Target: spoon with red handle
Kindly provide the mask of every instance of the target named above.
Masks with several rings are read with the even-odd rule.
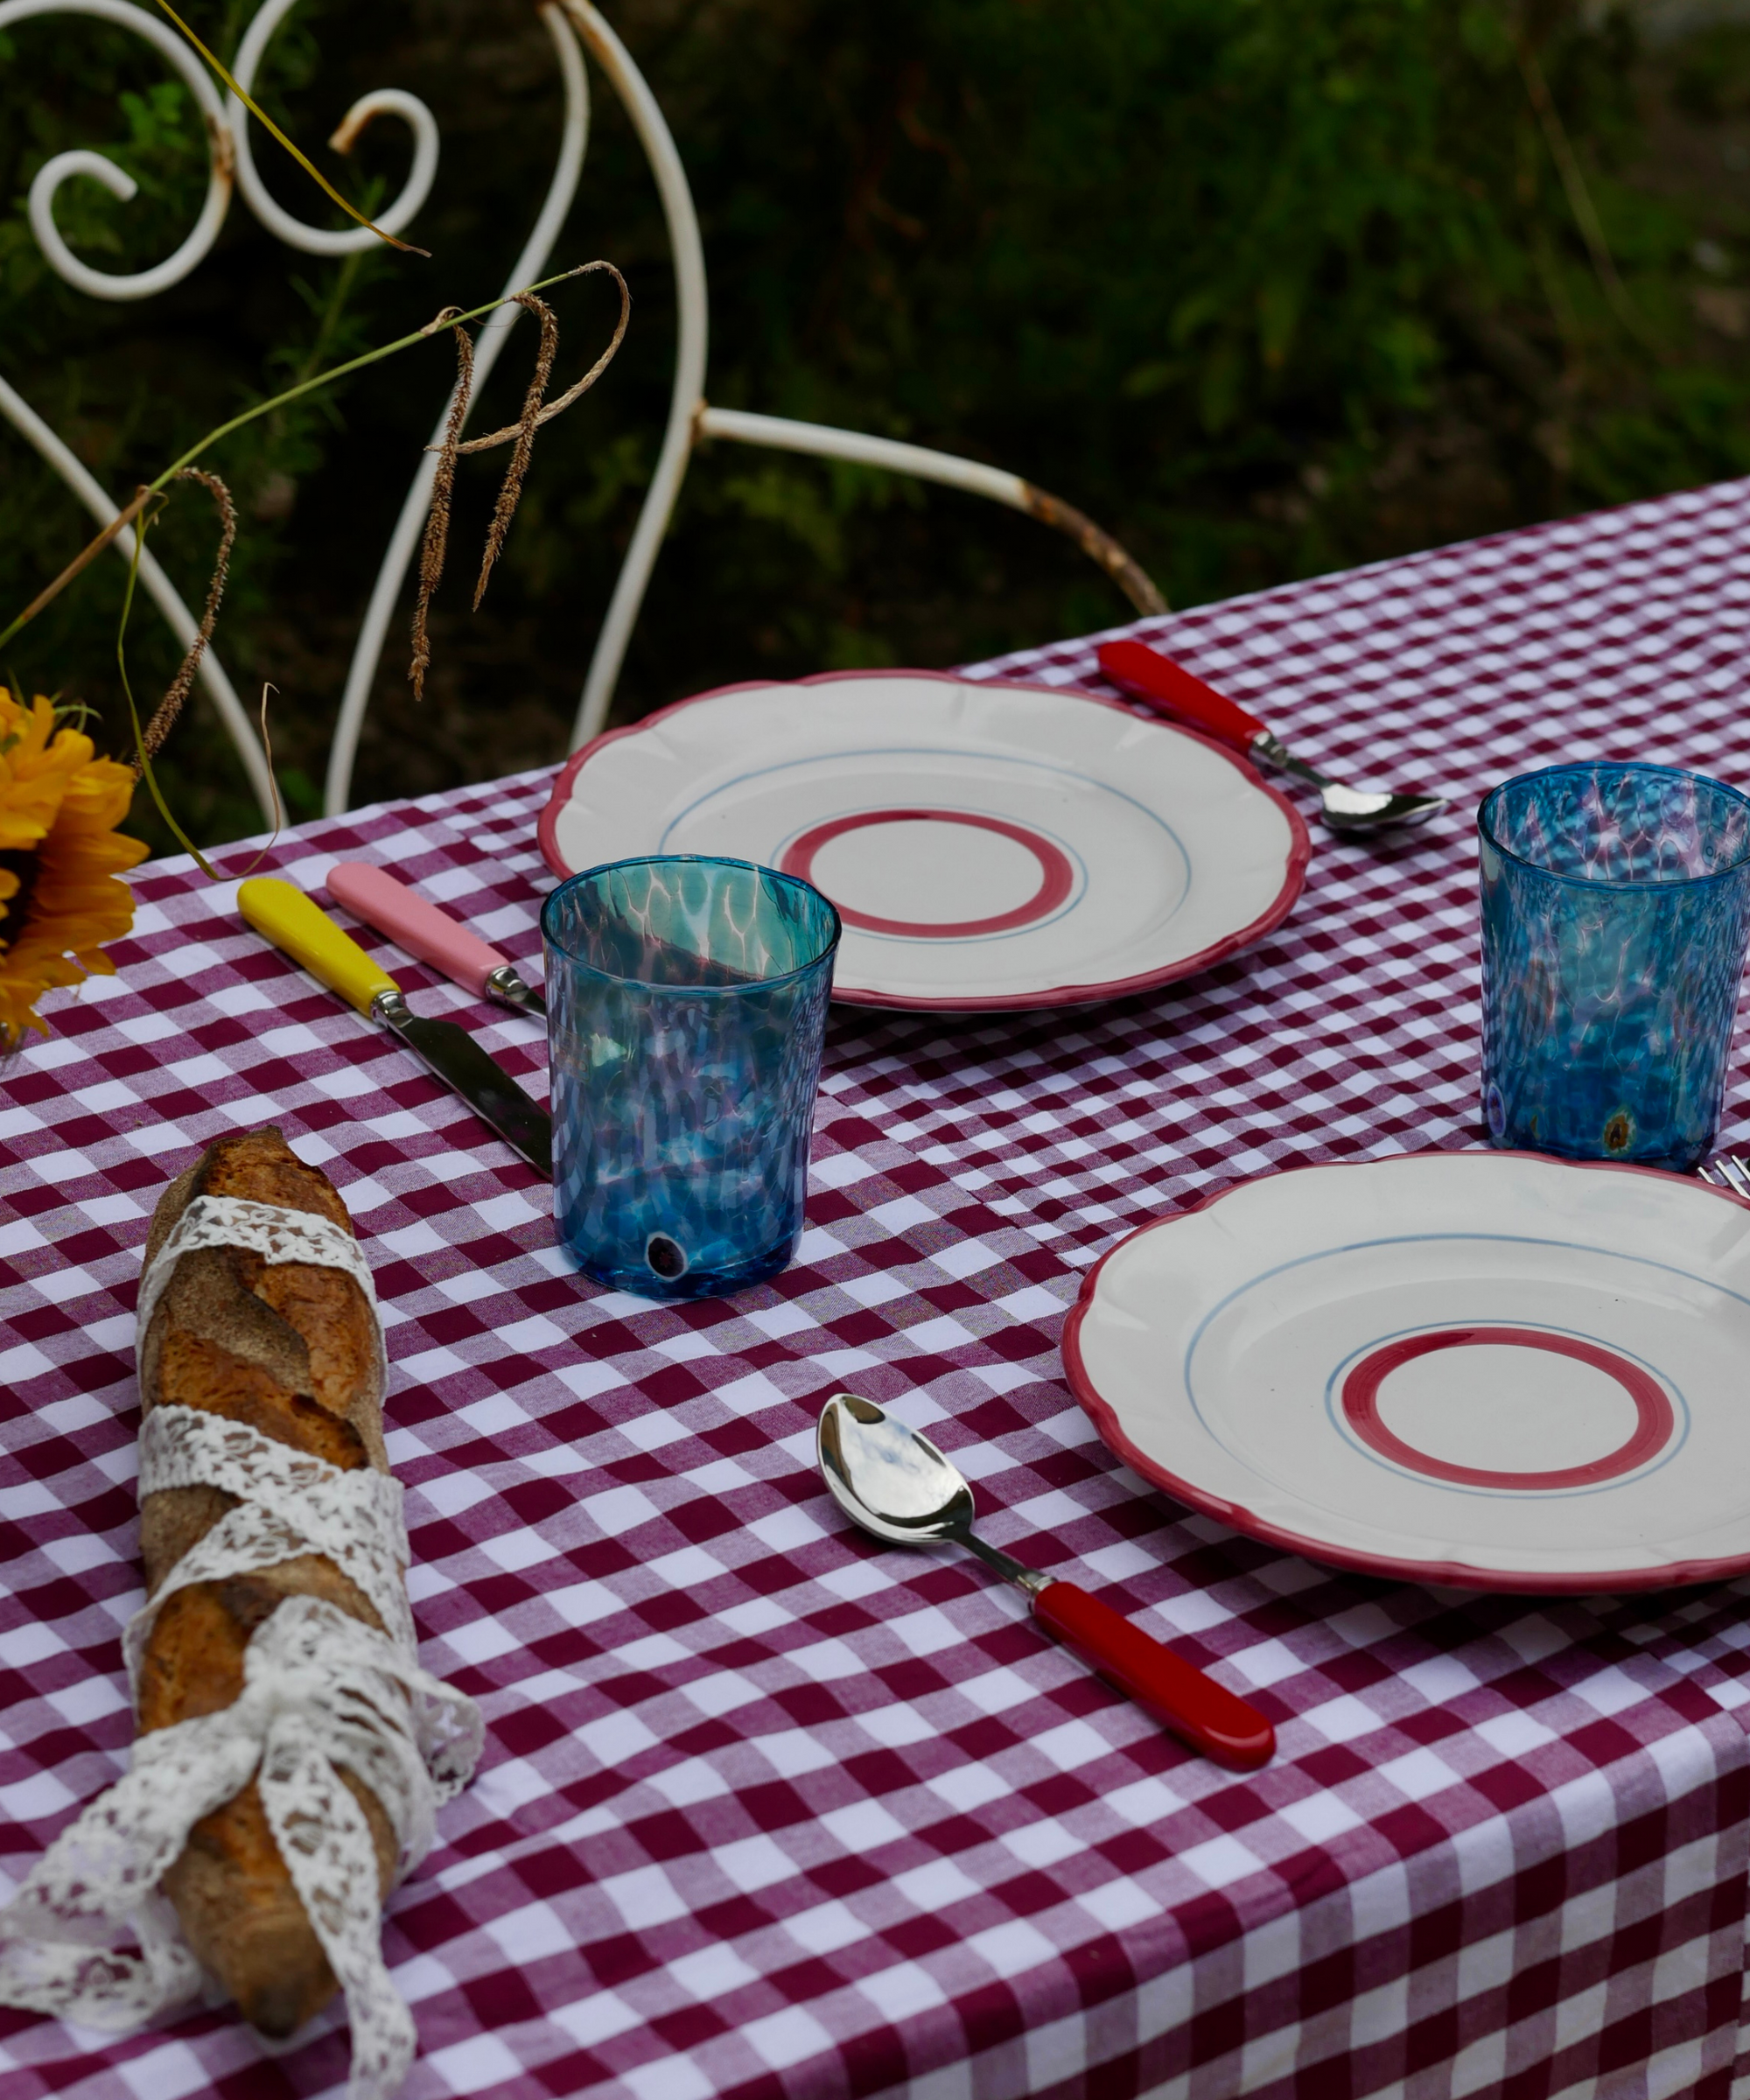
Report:
[[[887,1418],[880,1407],[843,1391],[827,1400],[817,1432],[818,1466],[835,1502],[860,1528],[886,1543],[920,1546],[950,1541],[964,1545],[1030,1597],[1034,1620],[1196,1751],[1233,1769],[1253,1770],[1269,1761],[1276,1748],[1273,1727],[1261,1713],[1100,1600],[1074,1584],[1032,1572],[972,1535],[973,1493],[962,1474],[927,1438]]]
[[[1162,654],[1140,642],[1126,640],[1101,645],[1096,653],[1102,673],[1117,689],[1158,710],[1184,720],[1249,758],[1319,788],[1324,820],[1334,830],[1353,832],[1424,822],[1446,808],[1446,798],[1425,794],[1391,794],[1362,791],[1340,785],[1292,753],[1263,723]]]
[[[330,870],[326,885],[336,901],[417,959],[434,967],[476,995],[544,1019],[546,1012],[542,992],[528,985],[508,957],[379,865],[340,861]]]

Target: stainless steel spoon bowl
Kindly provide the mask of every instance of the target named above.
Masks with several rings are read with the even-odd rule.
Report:
[[[975,1508],[971,1488],[951,1463],[925,1436],[888,1418],[878,1406],[847,1392],[830,1398],[820,1418],[817,1438],[820,1469],[835,1502],[863,1529],[890,1544],[917,1545],[952,1541],[968,1546],[998,1572],[1033,1595],[1047,1587],[1052,1578],[1029,1571],[972,1535]]]
[[[970,1486],[929,1439],[886,1417],[882,1409],[858,1396],[839,1392],[826,1402],[817,1428],[818,1464],[828,1489],[840,1508],[863,1530],[886,1543],[913,1546],[953,1542],[965,1546],[1029,1596],[1034,1618],[1194,1748],[1236,1770],[1256,1768],[1274,1754],[1274,1732],[1264,1717],[1100,1600],[1072,1584],[1032,1572],[973,1535],[974,1502]]]
[[[1448,798],[1434,794],[1361,790],[1338,783],[1292,753],[1270,731],[1261,728],[1245,747],[1249,756],[1315,788],[1320,793],[1321,815],[1328,828],[1340,832],[1366,831],[1387,826],[1410,826],[1425,822],[1447,808]]]

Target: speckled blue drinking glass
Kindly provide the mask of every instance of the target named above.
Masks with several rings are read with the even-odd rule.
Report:
[[[542,911],[556,1158],[556,1214],[563,1237],[589,1276],[648,1298],[675,1298],[721,1295],[777,1273],[791,1260],[802,1229],[809,1141],[839,924],[835,908],[807,882],[741,861],[676,856],[617,862],[573,876],[549,895]]]
[[[1554,767],[1509,780],[1488,794],[1479,811],[1482,936],[1482,1070],[1485,1116],[1493,1142],[1575,1158],[1628,1160],[1687,1172],[1708,1152],[1718,1124],[1750,920],[1750,799],[1706,776],[1653,766],[1600,763]]]

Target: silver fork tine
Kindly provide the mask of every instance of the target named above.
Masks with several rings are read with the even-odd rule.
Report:
[[[1717,1161],[1702,1165],[1698,1170],[1698,1178],[1712,1186],[1725,1187],[1726,1184],[1724,1174],[1720,1172]]]

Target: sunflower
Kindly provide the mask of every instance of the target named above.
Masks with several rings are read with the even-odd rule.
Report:
[[[97,757],[90,738],[60,722],[52,702],[39,695],[30,706],[0,687],[0,1051],[16,1050],[28,1028],[48,1032],[35,1009],[45,990],[115,970],[102,945],[128,933],[133,922],[134,897],[116,875],[146,858],[149,846],[114,830],[130,809],[135,781],[130,766]]]

